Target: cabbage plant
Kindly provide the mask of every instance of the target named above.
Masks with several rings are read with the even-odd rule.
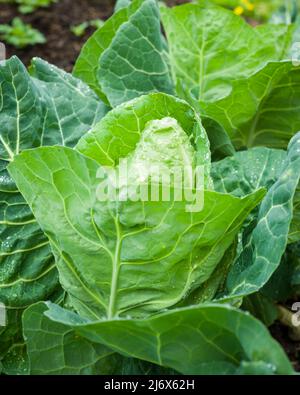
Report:
[[[299,292],[297,244],[300,240],[299,213],[300,142],[298,104],[300,99],[298,81],[300,69],[292,56],[298,25],[262,25],[255,29],[231,12],[205,1],[171,8],[161,7],[153,0],[118,2],[115,13],[91,37],[84,46],[70,75],[39,59],[34,59],[28,72],[16,57],[0,63],[1,130],[0,141],[1,172],[0,183],[0,300],[7,308],[7,325],[1,329],[0,350],[3,373],[60,374],[294,374],[293,367],[282,348],[272,337],[267,328],[278,316],[277,305]]]

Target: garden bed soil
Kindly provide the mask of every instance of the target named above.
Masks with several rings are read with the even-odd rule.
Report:
[[[300,372],[300,342],[292,341],[289,335],[289,329],[281,324],[280,322],[276,322],[270,327],[270,331],[272,335],[281,345],[284,349],[290,360],[293,365],[294,369],[299,372]]]
[[[28,15],[22,15],[18,13],[17,6],[4,4],[0,4],[0,23],[10,23],[15,16],[21,17],[26,23],[30,23],[33,27],[39,29],[45,36],[48,42],[44,45],[38,45],[24,49],[17,49],[7,44],[7,57],[17,55],[28,66],[32,58],[38,56],[57,66],[70,72],[71,71],[82,46],[93,31],[90,27],[82,37],[77,37],[71,32],[70,27],[89,20],[98,19],[106,19],[112,14],[115,1],[111,0],[60,0],[48,8],[39,9],[33,13]],[[292,341],[288,335],[288,330],[279,323],[275,323],[270,329],[271,333],[282,345],[293,364],[296,370],[300,371],[300,343]],[[169,5],[181,4],[187,2],[187,0],[168,0]]]
[[[54,4],[48,8],[41,8],[37,10],[32,14],[24,15],[18,13],[17,6],[11,5],[0,4],[0,23],[8,23],[16,16],[21,17],[23,21],[30,24],[39,30],[45,35],[47,42],[45,45],[39,45],[28,47],[24,49],[17,49],[11,46],[7,45],[7,57],[17,55],[27,66],[32,58],[38,56],[68,71],[72,70],[75,61],[83,44],[92,32],[89,28],[86,33],[81,37],[77,37],[71,32],[70,27],[81,23],[88,20],[99,19],[107,19],[113,10],[113,5],[111,0],[61,0]]]
[[[39,45],[28,47],[24,49],[17,49],[13,46],[7,45],[7,58],[16,55],[28,66],[33,57],[40,57],[70,72],[79,53],[82,46],[94,30],[89,27],[83,36],[77,37],[71,32],[70,27],[86,21],[97,19],[106,20],[113,12],[115,0],[60,0],[47,8],[39,8],[34,13],[26,15],[19,14],[17,5],[4,4],[0,3],[0,24],[9,23],[16,16],[21,17],[24,22],[29,23],[44,34],[47,40],[46,45]],[[173,0],[168,2],[171,5],[187,2],[187,0]]]

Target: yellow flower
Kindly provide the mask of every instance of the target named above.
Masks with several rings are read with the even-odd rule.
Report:
[[[241,6],[237,6],[234,10],[233,12],[237,15],[242,15],[244,11],[244,8]]]
[[[252,3],[248,0],[241,0],[241,1],[245,6],[248,11],[253,11],[254,9],[255,8],[253,3]]]

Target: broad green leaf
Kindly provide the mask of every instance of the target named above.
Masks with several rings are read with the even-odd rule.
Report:
[[[277,181],[281,174],[282,168],[286,159],[286,155],[285,151],[259,147],[244,151],[238,152],[233,156],[212,164],[212,176],[216,190],[220,192],[232,194],[241,197],[255,190],[260,187],[265,187],[268,189]],[[284,257],[280,264],[261,291],[263,294],[255,294],[249,297],[245,298],[244,302],[249,310],[266,323],[270,324],[274,316],[274,308],[266,299],[263,295],[267,296],[270,300],[280,301],[284,301],[293,293],[292,279],[296,270],[291,253],[286,257]],[[296,191],[293,206],[294,206],[292,224],[291,222],[288,238],[289,243],[299,240],[299,210]],[[299,188],[298,184],[297,192]]]
[[[228,135],[224,129],[217,122],[210,118],[202,117],[202,122],[208,136],[210,142],[210,146],[212,161],[217,161],[222,159],[228,156],[234,156],[235,150],[231,141]]]
[[[269,61],[274,60],[281,60],[284,56],[291,43],[291,28],[286,26],[270,25],[263,25],[254,29],[241,18],[233,14],[232,12],[216,6],[206,1],[202,1],[197,4],[188,4],[171,8],[162,7],[161,11],[164,28],[166,32],[169,46],[170,62],[176,87],[182,82],[197,100],[212,102],[227,96],[231,91],[231,82],[235,80],[248,77],[257,71]],[[244,103],[241,98],[239,104]]]
[[[6,353],[4,357],[1,362],[2,362],[3,373],[7,375],[28,375],[29,371],[27,352],[26,345],[23,339],[21,343],[14,343]]]
[[[237,246],[237,242],[234,242],[228,249],[223,256],[221,261],[212,274],[202,286],[190,294],[183,302],[178,304],[176,307],[181,307],[193,305],[197,305],[201,303],[209,302],[217,298],[219,294],[223,294],[225,288],[227,275],[234,261],[236,256]]]
[[[97,175],[99,167],[97,163],[70,149],[61,147],[48,147],[22,153],[10,166],[10,171],[33,211],[36,218],[49,239],[58,259],[57,263],[62,284],[72,299],[72,303],[81,315],[95,318],[131,314],[138,315],[152,312],[174,305],[184,298],[187,292],[191,291],[207,280],[230,245],[246,217],[262,198],[264,192],[260,191],[245,198],[240,199],[206,190],[204,209],[199,212],[191,213],[186,211],[186,202],[166,202],[160,201],[107,203],[99,202],[96,198],[96,189],[101,180]]]
[[[0,326],[0,359],[4,366],[5,362],[6,356],[12,355],[11,350],[16,350],[15,345],[19,345],[25,342],[22,337],[21,318],[22,310],[18,309],[11,309],[6,311],[6,323],[9,325],[4,326]],[[14,352],[14,353],[19,360],[19,356],[18,352]],[[23,352],[21,352],[21,359],[23,356]],[[3,371],[5,369],[3,365]]]
[[[39,59],[34,60],[32,65],[35,78],[29,76],[25,68],[17,58],[13,58],[0,65],[0,79],[1,83],[0,94],[2,110],[0,116],[2,126],[0,140],[0,176],[0,237],[1,241],[0,264],[0,300],[8,307],[24,307],[52,293],[57,285],[57,276],[48,240],[40,229],[32,214],[30,209],[19,192],[6,170],[7,165],[20,151],[42,145],[48,145],[59,144],[73,146],[82,135],[87,130],[105,114],[105,107],[97,101],[96,96],[85,86],[80,81]]]
[[[75,65],[74,74],[89,84],[99,95],[103,99],[113,107],[126,101],[150,92],[157,91],[172,93],[173,88],[168,65],[165,58],[165,42],[161,32],[159,12],[156,0],[135,0],[129,6],[118,11],[91,37],[84,47]]]
[[[294,374],[290,363],[278,343],[272,339],[266,328],[258,321],[249,315],[228,305],[204,304],[162,313],[149,318],[141,319],[130,319],[106,320],[95,322],[88,322],[83,320],[77,315],[52,304],[47,304],[50,310],[44,313],[53,321],[61,323],[75,329],[78,333],[92,341],[106,345],[126,356],[131,356],[163,366],[172,368],[183,374],[237,374],[245,371],[245,364],[248,368],[247,374],[256,373],[258,365],[269,366],[268,373],[281,374]]]
[[[141,374],[145,375],[154,374],[171,374],[171,371],[143,361],[124,357],[107,347],[95,342],[91,342],[79,334],[73,329],[66,325],[52,321],[43,313],[48,310],[46,305],[40,302],[29,307],[25,312],[23,316],[24,337],[27,341],[27,350],[30,363],[30,374],[41,375],[71,375],[96,375],[119,374],[123,375],[134,374]]]
[[[202,114],[218,122],[228,134],[237,148],[261,145],[274,148],[286,148],[289,140],[300,128],[300,120],[298,112],[299,81],[300,69],[288,61],[281,61],[291,57],[290,49],[295,35],[295,26],[265,25],[254,28],[232,13],[202,1],[202,4],[190,4],[170,9],[163,7],[161,12],[168,39],[171,65],[178,95],[187,99]]]
[[[118,355],[108,347],[93,343],[79,335],[71,328],[62,324],[53,322],[46,317],[43,313],[47,309],[45,303],[39,303],[28,308],[24,313],[23,319],[24,335],[27,344],[30,363],[30,374],[40,375],[41,374],[64,375],[71,374],[82,375],[105,374],[113,374],[118,362]]]
[[[162,165],[174,174],[188,165],[193,169],[196,163],[209,168],[207,140],[198,118],[186,103],[163,94],[153,94],[122,105],[109,113],[78,145],[80,152],[62,147],[49,147],[23,152],[10,164],[10,172],[32,210],[43,230],[47,235],[56,254],[61,283],[70,296],[74,307],[82,315],[93,319],[105,316],[144,315],[175,305],[206,281],[217,267],[225,252],[231,245],[249,212],[259,203],[264,195],[263,189],[241,199],[207,190],[203,192],[204,206],[192,211],[188,210],[191,202],[185,197],[176,200],[172,192],[167,200],[161,196],[147,200],[99,198],[99,186],[109,186],[109,178],[101,164],[113,166],[113,171],[119,171],[118,163],[120,158],[127,158],[129,179],[124,186],[129,189],[141,177],[143,184],[152,178],[147,172],[151,164]],[[204,186],[209,187],[209,180],[204,179]],[[143,175],[138,173],[138,168],[143,168]]]
[[[291,141],[289,145],[287,157],[280,175],[278,179],[269,190],[259,209],[257,224],[248,238],[244,243],[243,250],[238,258],[229,274],[227,284],[229,295],[234,296],[249,294],[259,290],[263,286],[264,286],[278,267],[285,251],[288,240],[288,234],[293,212],[293,200],[300,176],[300,132]]]
[[[8,174],[6,168],[8,162],[0,161],[1,171],[0,213],[1,217],[0,228],[0,301],[5,304],[8,308],[23,308],[44,297],[47,298],[56,288],[58,284],[58,277],[48,240],[35,220],[29,207]]]
[[[78,139],[93,125],[104,116],[107,110],[88,87],[79,80],[38,58],[32,61],[32,78],[28,73],[18,58],[14,57],[0,64],[0,78],[1,84],[0,93],[1,113],[0,160],[9,161],[22,150],[40,146],[58,144],[70,146],[74,146]]]
[[[262,187],[269,189],[277,180],[281,173],[282,168],[286,159],[286,152],[282,150],[270,149],[262,147],[257,147],[244,151],[236,152],[234,155],[212,164],[211,175],[213,179],[215,189],[220,192],[233,194],[235,196],[242,197]]]
[[[130,5],[131,1],[132,0],[117,0],[115,6],[114,11],[116,12],[123,8],[128,7]]]
[[[217,191],[224,193],[229,193],[239,197],[244,196],[262,187],[269,189],[275,183],[279,177],[286,158],[286,152],[282,150],[265,148],[266,147],[257,147],[245,151],[241,151],[236,153],[232,156],[221,161],[213,163],[211,174],[214,182],[214,186]],[[300,207],[299,184],[293,200],[293,216],[289,232],[289,243],[293,243],[299,240],[300,234]]]
[[[125,7],[119,10],[110,18],[106,21],[104,25],[100,28],[91,36],[83,47],[74,67],[73,74],[89,85],[99,96],[103,100],[108,104],[109,103],[105,95],[102,91],[98,81],[98,71],[100,66],[99,61],[102,54],[110,45],[116,33],[123,23],[127,22],[132,14],[134,14],[141,4],[143,0],[135,0],[130,7]]]
[[[45,95],[46,114],[42,131],[42,140],[40,145],[60,145],[72,147],[76,144],[78,140],[106,114],[108,109],[87,85],[80,80],[50,64],[38,58],[34,58],[30,68],[34,83],[39,89],[41,96]]]
[[[98,79],[102,90],[113,107],[136,97],[155,91],[169,93],[173,93],[173,85],[164,53],[165,47],[161,32],[159,10],[156,0],[145,0],[135,14],[125,23],[121,27],[113,39],[109,48],[105,50],[100,59],[100,67],[98,71]]]
[[[262,146],[273,148],[286,148],[290,139],[300,128],[300,118],[298,109],[299,105],[300,89],[300,67],[294,66],[288,61],[284,62],[271,62],[250,77],[233,81],[230,89],[223,97],[213,101],[200,101],[199,107],[201,112],[219,122],[227,132],[237,148],[245,147]]]
[[[23,337],[22,319],[23,309],[7,309],[7,326],[0,328],[0,357],[3,367],[3,372],[7,375],[24,375],[29,374],[29,363],[27,353],[27,344]],[[46,297],[54,303],[62,305],[64,300],[64,293],[59,288],[54,294]]]
[[[58,285],[58,276],[48,240],[35,220],[29,207],[20,193],[7,171],[7,166],[19,152],[27,149],[44,145],[60,144],[73,146],[86,131],[102,118],[107,110],[94,93],[80,81],[53,66],[39,59],[35,59],[32,64],[32,78],[18,58],[14,57],[0,64],[0,119],[1,123],[0,146],[0,301],[5,304],[7,308],[18,308],[22,309],[34,302],[44,299],[48,299]]]

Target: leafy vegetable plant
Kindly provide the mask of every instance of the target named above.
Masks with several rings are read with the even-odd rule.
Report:
[[[18,4],[18,9],[20,13],[26,14],[34,12],[37,9],[41,7],[48,7],[52,4],[57,2],[59,0],[0,0],[0,4],[3,3],[9,3]]]
[[[24,14],[31,13],[35,11],[37,9],[41,7],[47,7],[56,2],[58,1],[56,0],[16,0],[16,3],[19,4],[19,11]]]
[[[71,76],[40,59],[34,59],[28,72],[16,57],[0,64],[1,129],[0,142],[1,173],[0,182],[0,299],[7,307],[9,324],[0,331],[0,351],[3,373],[56,374],[254,374],[294,374],[294,368],[282,348],[272,337],[266,327],[280,317],[278,305],[299,293],[299,180],[300,176],[299,89],[300,67],[292,61],[292,49],[297,37],[297,24],[268,24],[253,28],[232,12],[205,1],[169,8],[152,0],[118,1],[114,14],[91,37],[84,46]],[[154,180],[160,189],[155,198],[142,199],[136,191],[153,192],[148,188]],[[164,180],[156,171],[162,168],[170,192],[166,200],[162,190]],[[178,177],[189,167],[188,184],[177,184]],[[202,177],[200,188],[191,175],[200,168]],[[128,171],[126,178],[122,171],[125,163]],[[203,204],[198,206],[198,191]],[[112,189],[118,197],[107,194]]]
[[[78,25],[75,25],[71,27],[71,30],[74,35],[78,37],[83,36],[86,32],[86,31],[89,27],[100,28],[105,23],[100,19],[94,19],[96,20],[87,21],[83,22]]]
[[[21,19],[16,17],[12,20],[11,25],[5,24],[0,25],[0,38],[8,44],[12,45],[18,48],[24,48],[28,46],[38,44],[42,44],[46,42],[46,38],[41,32],[34,28],[29,24],[24,23]]]

